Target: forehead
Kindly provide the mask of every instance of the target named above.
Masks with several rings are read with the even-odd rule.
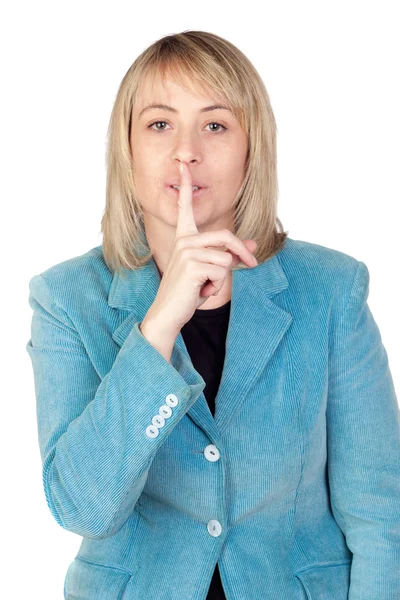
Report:
[[[138,87],[136,97],[136,104],[141,106],[155,101],[166,103],[173,97],[187,94],[201,102],[215,103],[224,101],[226,104],[226,99],[219,97],[205,84],[187,75],[179,78],[171,74],[162,76],[159,72],[152,74],[148,74],[144,76]]]

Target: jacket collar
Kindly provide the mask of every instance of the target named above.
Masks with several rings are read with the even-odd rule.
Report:
[[[209,436],[217,442],[238,410],[275,351],[280,341],[292,322],[292,315],[273,301],[274,297],[288,287],[289,283],[280,263],[279,255],[282,250],[255,268],[246,268],[232,272],[232,286],[231,309],[226,342],[226,355],[220,384],[215,402],[215,415],[212,415],[203,392],[187,412],[188,416],[194,420],[196,424],[206,430]],[[129,312],[113,333],[113,340],[121,347],[136,321],[142,321],[156,296],[161,280],[155,261],[152,257],[143,267],[135,270],[125,270],[123,276],[115,272],[109,292],[108,301],[110,307]],[[181,333],[175,338],[179,349],[190,358]]]

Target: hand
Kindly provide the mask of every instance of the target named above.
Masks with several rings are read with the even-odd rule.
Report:
[[[242,241],[227,229],[199,233],[194,218],[193,207],[192,176],[186,163],[181,163],[181,178],[178,202],[178,216],[175,239],[166,269],[164,273],[155,299],[149,310],[153,316],[157,316],[158,323],[162,322],[164,331],[167,330],[179,332],[184,324],[188,322],[195,312],[211,295],[215,295],[221,290],[228,273],[234,265],[242,262],[250,267],[256,266],[257,262],[253,255],[257,245],[254,240],[246,240]],[[227,251],[207,247],[226,247]]]

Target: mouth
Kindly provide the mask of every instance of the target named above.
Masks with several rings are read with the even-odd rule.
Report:
[[[193,198],[199,197],[204,195],[208,190],[208,188],[206,187],[201,187],[198,189],[194,189],[192,186],[192,194]],[[179,189],[176,188],[168,184],[165,187],[165,188],[168,194],[172,196],[177,198],[179,195]]]

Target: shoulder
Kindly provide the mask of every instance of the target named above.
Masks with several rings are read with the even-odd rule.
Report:
[[[285,247],[277,254],[282,266],[294,273],[302,271],[311,274],[323,274],[336,275],[340,277],[346,277],[353,272],[358,266],[359,260],[355,257],[338,249],[306,241],[294,239],[287,237]]]
[[[336,283],[345,281],[353,277],[361,261],[356,257],[338,249],[306,241],[293,239],[288,237],[284,247],[277,255],[282,267],[289,276],[294,277],[316,277],[320,279],[328,279]]]
[[[49,267],[31,278],[29,282],[29,287],[32,294],[39,293],[49,295],[54,303],[65,309],[85,298],[94,298],[98,299],[103,297],[106,301],[113,276],[105,263],[101,245],[95,247],[80,255],[72,257]]]
[[[293,292],[316,296],[320,299],[324,297],[335,299],[341,304],[346,302],[348,298],[362,289],[364,295],[368,292],[369,272],[365,263],[354,256],[338,249],[306,241],[293,239],[288,237],[284,247],[277,253],[277,257],[289,282],[289,287]]]

